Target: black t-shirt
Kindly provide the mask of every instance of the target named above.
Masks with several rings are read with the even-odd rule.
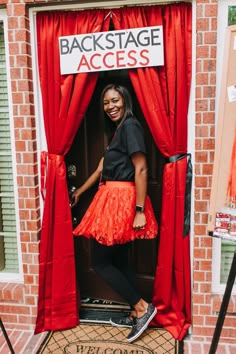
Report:
[[[132,154],[139,152],[146,154],[146,149],[144,137],[144,133],[141,125],[138,120],[134,117],[128,117],[117,130],[110,144],[107,148],[104,155],[104,159],[102,176],[102,180],[113,181],[134,181],[134,177],[135,171],[134,166],[131,159]]]

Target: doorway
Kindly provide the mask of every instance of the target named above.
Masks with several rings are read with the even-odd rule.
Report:
[[[109,83],[118,83],[127,87],[131,94],[133,103],[134,113],[144,128],[147,147],[148,167],[148,193],[151,199],[156,218],[160,224],[162,180],[162,174],[164,163],[164,159],[155,144],[142,113],[131,83],[129,78],[128,71],[124,70],[101,72],[94,92],[84,119],[77,133],[71,148],[66,157],[67,170],[74,171],[73,176],[69,175],[68,181],[71,189],[80,186],[90,175],[95,170],[107,144],[107,139],[105,135],[103,119],[99,113],[99,104],[100,94],[103,88]],[[75,237],[76,272],[81,298],[89,298],[102,299],[112,301],[116,301],[124,303],[124,300],[117,294],[96,274],[91,265],[91,241],[83,237]],[[135,271],[137,277],[138,287],[142,295],[147,301],[151,301],[153,293],[153,284],[157,260],[158,242],[158,237],[154,240],[136,240],[131,247],[130,258],[130,262]],[[74,227],[79,223],[99,186],[95,185],[85,192],[81,197],[77,206],[73,208],[72,213]]]

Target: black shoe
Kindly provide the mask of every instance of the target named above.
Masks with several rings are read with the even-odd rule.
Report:
[[[135,318],[133,322],[134,322],[132,329],[127,338],[129,343],[130,342],[131,342],[138,338],[144,331],[148,326],[152,319],[153,319],[157,312],[157,309],[151,304],[149,304],[147,310],[147,311],[143,316],[139,318]]]
[[[127,316],[126,317],[112,318],[110,320],[111,325],[117,327],[132,327],[133,323],[133,319],[132,319]]]

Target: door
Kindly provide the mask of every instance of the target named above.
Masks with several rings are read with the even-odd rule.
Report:
[[[85,118],[78,131],[71,149],[66,157],[66,161],[69,172],[68,182],[71,188],[80,186],[96,168],[106,146],[106,137],[104,133],[104,124],[99,111],[99,104],[100,94],[103,88],[109,83],[118,83],[127,87],[132,95],[134,111],[135,115],[140,121],[145,131],[148,155],[148,193],[152,201],[153,208],[159,224],[161,205],[162,175],[164,160],[156,147],[148,128],[138,103],[126,70],[101,72]],[[92,297],[102,299],[125,302],[93,271],[91,264],[91,241],[83,237],[75,237],[75,246],[77,277],[82,298],[83,297]],[[133,243],[130,254],[130,262],[136,273],[139,290],[144,298],[150,302],[153,292],[153,282],[157,260],[158,238],[154,240],[138,240]],[[96,185],[82,195],[77,206],[72,209],[72,216],[74,221],[74,225],[79,222],[97,190],[98,185]],[[76,172],[71,177],[71,165]]]

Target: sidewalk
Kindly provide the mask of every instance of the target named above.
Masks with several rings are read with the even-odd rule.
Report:
[[[15,353],[16,354],[36,354],[40,346],[47,334],[47,332],[46,332],[36,335],[33,334],[33,331],[23,331],[11,329],[6,329],[6,331],[10,340]],[[1,330],[0,331],[0,353],[3,354],[10,354],[10,351],[4,336]]]

